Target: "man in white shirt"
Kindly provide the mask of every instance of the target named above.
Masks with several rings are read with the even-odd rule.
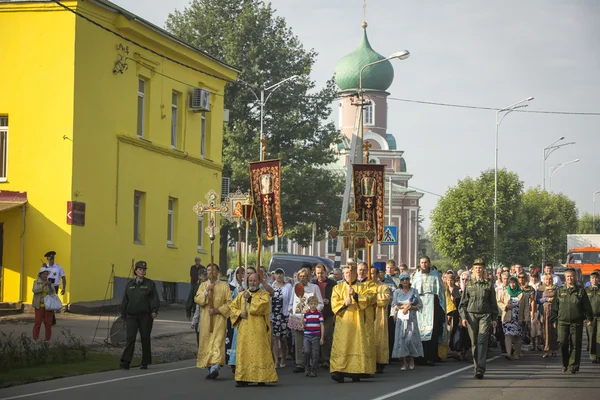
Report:
[[[303,285],[304,289],[304,295],[299,298],[294,291],[292,306],[289,311],[294,317],[303,319],[303,315],[308,309],[307,300],[314,295],[318,301],[317,310],[322,311],[324,305],[320,289],[318,285],[309,282],[311,271],[307,268],[302,268],[298,273],[298,283]],[[304,337],[304,331],[294,330],[295,352],[295,367],[293,371],[295,373],[305,372],[303,347]]]
[[[548,274],[552,275],[553,280],[553,284],[558,288],[562,286],[563,286],[562,280],[561,280],[559,276],[553,273],[553,266],[551,263],[547,262],[544,266],[544,274]]]
[[[62,289],[60,292],[61,296],[65,294],[66,284],[66,276],[63,267],[60,265],[55,263],[54,260],[56,253],[55,251],[49,251],[44,255],[47,260],[47,264],[43,263],[50,271],[48,278],[52,283],[57,294],[59,293],[59,288],[62,280]],[[55,313],[54,312],[52,325],[56,325]]]

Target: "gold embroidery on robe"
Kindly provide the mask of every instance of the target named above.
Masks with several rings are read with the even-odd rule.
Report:
[[[211,281],[203,282],[199,287],[194,301],[201,307],[200,328],[200,341],[197,358],[197,368],[208,368],[213,365],[218,364],[221,366],[225,364],[225,344],[227,325],[227,320],[230,310],[229,306],[231,301],[231,290],[227,283],[217,280],[210,296],[213,296],[213,308],[217,308],[221,314],[212,315],[213,321],[213,333],[210,332],[209,297],[205,295],[205,291]]]

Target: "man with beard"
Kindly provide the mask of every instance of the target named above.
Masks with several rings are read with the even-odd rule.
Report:
[[[446,319],[445,315],[446,305],[445,290],[443,286],[442,280],[437,270],[431,269],[430,259],[427,255],[420,258],[420,270],[416,271],[412,282],[412,286],[418,292],[423,304],[422,312],[417,313],[420,334],[424,352],[424,356],[420,363],[430,366],[434,365],[438,358],[438,347],[439,343],[444,342],[446,333],[445,324]]]
[[[352,378],[352,381],[356,382],[375,373],[376,367],[375,353],[372,346],[373,340],[373,318],[367,318],[366,312],[373,307],[376,301],[376,293],[363,283],[358,282],[355,267],[348,265],[344,270],[344,282],[335,286],[332,293],[331,304],[332,310],[336,316],[334,336],[330,362],[331,379],[343,384],[346,377]]]
[[[201,284],[195,297],[195,302],[201,307],[200,328],[200,342],[197,359],[197,368],[208,368],[208,373],[206,379],[216,379],[219,374],[219,368],[225,364],[225,344],[227,323],[227,319],[230,311],[229,307],[231,300],[231,291],[229,286],[226,282],[218,280],[219,268],[217,264],[209,264],[207,268],[208,280]]]
[[[271,350],[271,327],[269,317],[271,306],[270,294],[266,291],[259,288],[260,280],[258,274],[251,274],[248,278],[248,289],[237,296],[230,306],[230,318],[233,326],[238,329],[236,352],[236,365],[235,376],[236,386],[243,387],[251,383],[265,384],[278,381]]]

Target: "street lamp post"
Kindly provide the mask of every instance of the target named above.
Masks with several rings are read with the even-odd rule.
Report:
[[[407,50],[403,50],[392,54],[388,57],[384,59],[380,60],[364,65],[361,69],[359,73],[359,90],[358,92],[359,100],[357,104],[360,108],[359,123],[359,128],[357,146],[357,158],[356,162],[360,164],[363,160],[362,148],[364,136],[363,117],[364,110],[363,108],[365,104],[364,99],[364,92],[362,86],[362,79],[363,71],[367,68],[380,63],[394,59],[404,60],[410,57],[410,52]]]
[[[577,159],[576,159],[561,163],[560,163],[549,168],[549,190],[552,191],[551,187],[552,185],[552,177],[557,171],[566,166],[570,164],[579,162],[581,160]]]
[[[291,80],[299,77],[299,75],[293,75],[283,80],[268,87],[258,87],[241,80],[237,80],[250,88],[260,90],[260,97],[251,89],[249,89],[259,103],[260,107],[260,129],[259,152],[259,157],[260,161],[263,161],[262,143],[264,136],[263,132],[264,118],[264,108],[268,100],[275,90],[285,83]],[[265,99],[265,93],[270,91],[270,92]]]
[[[534,99],[534,97],[529,97],[506,107],[496,111],[496,120],[495,143],[495,155],[494,178],[494,218],[493,227],[494,231],[493,244],[493,258],[494,266],[497,262],[497,238],[498,234],[497,211],[498,178],[498,147],[499,127],[503,119],[509,114],[517,109],[527,107],[527,104],[522,103],[528,102]],[[504,115],[499,120],[499,114],[504,112]]]
[[[575,142],[570,142],[557,145],[558,142],[564,140],[565,138],[566,137],[562,136],[551,144],[543,149],[543,181],[542,188],[545,192],[546,188],[545,182],[546,178],[545,171],[546,170],[545,163],[547,159],[550,155],[553,152],[565,146],[575,144]]]
[[[593,193],[593,204],[592,223],[592,227],[594,231],[594,233],[596,233],[595,218],[595,205],[596,197],[600,194],[600,190],[599,190]]]

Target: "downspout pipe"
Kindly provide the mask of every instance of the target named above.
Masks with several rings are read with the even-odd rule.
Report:
[[[19,281],[20,279],[19,292],[19,303],[23,303],[23,296],[24,292],[23,288],[24,284],[24,247],[25,243],[24,238],[26,223],[25,225],[26,217],[26,213],[27,203],[24,203],[21,207],[21,225],[20,248],[20,275]]]

